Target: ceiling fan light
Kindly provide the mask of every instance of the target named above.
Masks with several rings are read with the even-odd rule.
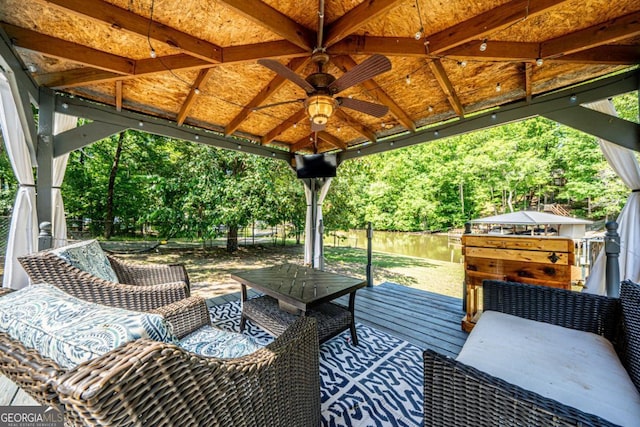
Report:
[[[321,114],[317,114],[312,120],[314,124],[319,125],[325,125],[328,121],[328,116],[323,115]]]
[[[327,95],[313,95],[308,98],[305,103],[306,110],[312,122],[317,125],[325,125],[335,110],[335,100],[331,97]]]

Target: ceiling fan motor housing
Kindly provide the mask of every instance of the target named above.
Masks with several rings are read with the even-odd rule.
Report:
[[[315,73],[307,76],[306,81],[310,84],[315,88],[317,92],[322,92],[329,93],[328,86],[337,79],[330,74],[326,73],[318,72],[320,73]]]

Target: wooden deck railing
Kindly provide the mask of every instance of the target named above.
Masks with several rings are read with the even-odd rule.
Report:
[[[565,208],[558,204],[545,204],[543,208],[544,213],[545,212],[550,212],[556,215],[570,217],[571,215]]]

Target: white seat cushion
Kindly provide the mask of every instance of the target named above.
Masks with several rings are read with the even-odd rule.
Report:
[[[108,259],[102,250],[99,244],[96,240],[88,240],[69,245],[52,250],[51,252],[59,257],[71,265],[81,270],[91,274],[99,278],[109,281],[118,283],[118,279]]]
[[[599,335],[570,329],[492,311],[485,311],[469,336],[457,360],[510,383],[588,413],[596,415],[613,423],[625,426],[637,426],[640,419],[640,395],[618,358],[611,343]]]

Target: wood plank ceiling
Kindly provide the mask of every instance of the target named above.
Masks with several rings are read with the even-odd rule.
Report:
[[[0,25],[15,47],[22,62],[39,85],[115,106],[172,120],[181,125],[193,126],[294,152],[345,151],[364,144],[375,144],[380,137],[405,132],[555,90],[640,64],[640,3],[636,0],[462,0],[326,0],[322,1],[266,0],[5,0],[0,3]],[[316,71],[310,57],[315,50],[327,51],[330,60],[326,71],[337,78],[375,53],[389,57],[393,69],[346,90],[339,95],[386,105],[389,112],[381,119],[341,106],[330,118],[324,131],[312,132],[302,101],[307,96],[301,88],[256,62],[262,58],[277,59],[303,78]]]

